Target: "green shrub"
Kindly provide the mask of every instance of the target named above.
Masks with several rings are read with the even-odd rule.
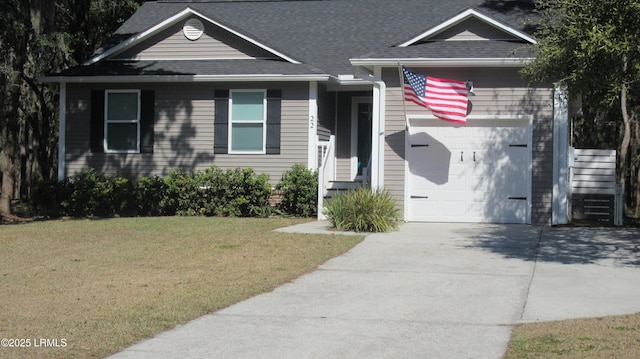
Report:
[[[365,187],[361,187],[347,192],[344,194],[338,194],[325,203],[324,210],[327,217],[338,230],[362,232],[386,232],[397,229],[399,223],[401,219],[399,209],[396,205],[396,201],[387,190],[373,190]]]
[[[217,190],[217,196],[216,211],[218,215],[238,217],[267,217],[270,213],[269,198],[271,194],[271,188],[268,175],[264,174],[257,175],[251,168],[242,169],[237,168],[233,170],[229,169],[224,173],[223,179],[218,182],[220,186]]]
[[[92,215],[103,217],[123,216],[130,217],[138,215],[138,208],[136,192],[136,181],[119,175],[102,175],[98,177],[94,194],[95,198],[96,207]]]
[[[69,190],[69,180],[67,179],[60,181],[52,179],[48,179],[40,178],[37,183],[31,195],[31,205],[35,212],[42,216],[51,217],[55,218],[68,215],[68,211],[63,206],[63,201],[67,201],[70,195]]]
[[[135,184],[135,191],[137,202],[137,214],[140,216],[158,216],[163,214],[161,203],[165,197],[166,187],[164,180],[160,176],[155,175],[148,177],[141,177]]]
[[[269,183],[269,177],[265,174],[258,175],[251,169],[229,169],[224,171],[216,166],[211,167],[195,173],[186,171],[181,169],[170,172],[169,176],[165,181],[165,196],[162,202],[161,207],[164,214],[220,216],[245,217],[266,217],[271,213],[268,201],[271,191]]]
[[[282,202],[278,205],[278,209],[287,214],[303,217],[311,217],[317,215],[318,175],[317,171],[312,171],[302,164],[294,164],[290,170],[284,172],[280,182],[276,185],[276,189],[283,191],[283,197]]]
[[[81,217],[94,216],[104,217],[119,216],[195,215],[249,217],[267,217],[272,213],[268,202],[271,192],[268,174],[258,175],[251,169],[222,170],[215,165],[205,170],[194,172],[178,169],[171,171],[165,180],[157,176],[143,177],[136,181],[125,177],[100,174],[93,169],[87,169],[62,181],[49,181],[41,180],[34,192],[32,204],[39,214],[52,217],[65,216]]]
[[[165,215],[196,215],[201,214],[204,204],[204,200],[200,192],[199,185],[193,172],[188,172],[184,169],[180,169],[172,170],[164,181],[165,187],[165,195],[160,204],[161,211]]]
[[[101,177],[93,168],[84,170],[77,174],[69,178],[68,184],[69,186],[69,196],[66,200],[62,202],[62,207],[66,209],[67,214],[74,217],[84,217],[96,214],[96,210],[100,205],[101,199],[99,195],[100,189],[98,188],[98,182],[101,181]]]
[[[86,169],[64,181],[56,183],[51,182],[46,185],[48,192],[59,192],[59,194],[49,194],[50,198],[57,203],[49,203],[49,215],[65,215],[77,217],[97,216],[101,217],[124,216],[134,216],[138,214],[135,182],[123,176],[112,176],[97,173],[94,169]]]

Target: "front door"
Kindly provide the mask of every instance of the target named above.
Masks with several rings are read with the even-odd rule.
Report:
[[[369,165],[371,154],[372,142],[371,144],[372,136],[371,130],[372,116],[372,104],[370,99],[360,99],[354,98],[353,105],[352,130],[352,174],[354,174],[356,179],[361,179]]]

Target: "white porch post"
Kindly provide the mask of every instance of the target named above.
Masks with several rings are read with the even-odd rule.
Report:
[[[386,84],[381,79],[381,67],[376,67],[374,75],[373,86],[372,122],[372,137],[371,172],[371,189],[380,189],[384,187],[384,161],[385,117],[385,106]]]
[[[552,214],[552,225],[565,224],[568,222],[567,184],[568,168],[568,128],[569,123],[567,89],[565,85],[557,85],[554,90],[553,134],[553,191]]]
[[[308,136],[308,160],[307,167],[312,170],[316,170],[318,167],[318,161],[317,154],[318,156],[317,141],[317,131],[318,109],[317,105],[318,91],[317,81],[311,81],[309,84],[309,113]]]
[[[65,159],[66,151],[66,83],[61,81],[59,91],[59,128],[58,151],[58,180],[62,181],[65,177],[66,171],[66,163]]]

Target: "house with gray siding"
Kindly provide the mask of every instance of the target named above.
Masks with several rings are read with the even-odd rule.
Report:
[[[396,198],[406,221],[560,224],[567,221],[566,189],[568,119],[566,93],[550,84],[527,84],[518,71],[533,57],[530,47],[536,41],[529,21],[535,16],[533,1],[443,0],[171,1],[147,1],[92,57],[79,66],[42,78],[60,85],[59,178],[64,178],[89,167],[105,173],[166,176],[171,169],[199,170],[214,165],[224,168],[248,167],[269,175],[274,183],[296,162],[319,171],[321,201],[332,188],[347,188],[359,183],[389,190]],[[438,120],[428,109],[404,100],[401,66],[423,75],[466,81],[470,85],[466,125]]]

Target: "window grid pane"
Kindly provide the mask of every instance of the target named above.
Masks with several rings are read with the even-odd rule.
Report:
[[[235,152],[241,152],[264,153],[265,119],[266,110],[265,107],[265,91],[236,91],[231,93],[230,141],[230,151]]]
[[[232,121],[236,122],[241,121],[264,121],[264,92],[234,92],[232,98]]]
[[[263,151],[263,123],[236,123],[232,125],[232,151]]]
[[[135,152],[139,151],[139,91],[120,91],[107,92],[106,105],[105,141],[107,150],[117,152]]]
[[[108,98],[107,121],[112,122],[116,121],[121,122],[135,122],[138,118],[138,93],[109,93]]]
[[[109,123],[107,126],[108,136],[107,143],[108,149],[118,151],[137,151],[137,123]]]

